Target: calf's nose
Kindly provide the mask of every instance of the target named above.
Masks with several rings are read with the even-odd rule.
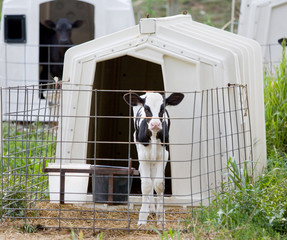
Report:
[[[159,131],[161,129],[161,125],[160,121],[151,121],[150,125],[151,129],[151,130],[155,131]]]
[[[59,42],[61,44],[69,44],[69,42],[70,44],[69,39],[60,39]]]

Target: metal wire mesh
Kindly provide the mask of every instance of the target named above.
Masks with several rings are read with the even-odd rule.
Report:
[[[45,228],[79,228],[95,230],[105,229],[128,230],[138,229],[137,224],[141,200],[140,177],[138,173],[138,163],[133,133],[134,129],[132,109],[122,100],[123,94],[132,90],[105,90],[91,89],[87,86],[75,86],[68,84],[60,87],[50,83],[45,99],[39,99],[39,86],[1,88],[1,137],[1,218],[14,219],[22,219],[26,222]],[[221,191],[222,183],[229,181],[221,173],[227,171],[226,167],[229,157],[234,157],[239,167],[243,167],[244,161],[253,161],[251,129],[248,105],[247,86],[229,84],[228,87],[183,93],[190,109],[184,109],[178,106],[176,111],[170,110],[171,129],[169,146],[170,155],[164,178],[166,191],[162,199],[165,211],[165,220],[162,228],[167,229],[178,225],[179,220],[183,220],[192,216],[192,209],[200,204],[209,205],[215,192]],[[84,94],[91,102],[75,100],[79,105],[74,106],[71,102],[71,93]],[[140,228],[150,230],[149,226],[157,223],[155,215],[150,213],[149,225]],[[80,108],[89,108],[89,115],[79,115]],[[115,106],[107,106],[104,100],[108,98],[113,99]],[[159,201],[157,197],[152,195],[152,205]],[[171,93],[161,92],[167,95]]]

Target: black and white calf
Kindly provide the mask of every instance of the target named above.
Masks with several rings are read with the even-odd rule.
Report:
[[[134,140],[137,144],[137,150],[139,162],[140,163],[139,168],[141,180],[142,202],[142,206],[140,211],[138,225],[146,224],[148,217],[150,211],[155,212],[155,207],[153,194],[155,189],[158,197],[156,213],[158,225],[164,221],[163,197],[164,191],[164,174],[165,168],[169,155],[168,149],[170,121],[166,107],[178,105],[185,96],[181,93],[173,93],[168,98],[164,98],[160,93],[147,93],[141,96],[134,93],[128,93],[124,95],[124,99],[129,105],[133,107],[135,131],[134,134]]]

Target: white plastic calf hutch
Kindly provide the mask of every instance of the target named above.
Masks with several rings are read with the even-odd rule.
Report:
[[[241,7],[239,21],[238,34],[244,36],[248,37],[255,40],[259,42],[262,47],[264,66],[272,68],[272,64],[278,65],[279,60],[282,56],[282,48],[278,42],[278,40],[287,37],[287,28],[286,24],[287,18],[286,12],[287,12],[287,0],[244,0],[241,3]]]
[[[131,0],[83,0],[79,1],[73,0],[57,0],[53,1],[41,0],[4,0],[2,10],[0,42],[0,87],[8,87],[30,85],[38,85],[41,74],[45,65],[50,66],[50,59],[40,60],[42,59],[40,47],[50,52],[52,44],[41,43],[40,31],[46,20],[51,20],[56,23],[61,18],[65,18],[72,22],[79,20],[83,22],[81,26],[72,30],[71,41],[75,44],[79,44],[126,28],[135,24]],[[27,101],[34,101],[34,105],[37,106],[39,102],[45,102],[38,99],[40,94],[35,94],[34,98]],[[14,101],[15,95],[3,96],[4,101]],[[47,82],[51,81],[52,77],[47,75]],[[3,111],[8,112],[4,103]],[[47,35],[42,34],[43,39]],[[60,61],[56,64],[61,65]]]
[[[206,203],[213,191],[224,180],[221,174],[225,170],[228,158],[233,156],[242,165],[243,161],[253,159],[256,163],[255,172],[259,173],[266,164],[265,127],[264,120],[262,62],[260,45],[252,40],[192,21],[191,16],[185,15],[172,16],[174,17],[141,19],[139,25],[124,30],[74,47],[68,50],[65,56],[63,82],[63,117],[59,125],[56,164],[80,164],[85,168],[89,163],[86,159],[95,158],[102,165],[102,158],[115,159],[109,162],[115,165],[128,165],[120,159],[134,158],[133,167],[137,165],[135,148],[132,144],[129,152],[127,144],[122,147],[122,143],[133,141],[131,128],[132,122],[119,120],[124,116],[129,116],[129,108],[121,97],[126,89],[161,91],[172,92],[183,92],[185,97],[180,106],[168,109],[171,118],[170,141],[170,166],[165,175],[171,182],[166,184],[166,189],[170,189],[170,195],[164,199],[165,203],[174,204],[196,205],[200,202]],[[130,202],[140,202],[133,192],[140,193],[139,187],[131,192]],[[87,192],[87,184],[82,190],[82,195]],[[247,101],[245,84],[247,85],[249,101]],[[96,147],[88,145],[92,141],[96,141]],[[87,117],[92,113],[96,115],[96,119]],[[235,86],[241,86],[240,91],[235,90]],[[91,201],[89,194],[86,201]],[[109,141],[109,146],[103,146]],[[243,131],[249,132],[246,136]],[[108,120],[114,117],[114,121]]]

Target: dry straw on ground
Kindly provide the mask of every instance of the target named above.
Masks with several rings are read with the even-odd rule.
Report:
[[[17,240],[24,239],[34,240],[35,239],[51,239],[55,240],[62,239],[72,239],[70,227],[72,227],[76,234],[83,230],[84,239],[96,239],[97,234],[103,233],[103,239],[159,239],[160,237],[153,229],[166,230],[170,229],[182,231],[181,235],[181,239],[192,239],[192,236],[183,233],[186,228],[184,223],[185,219],[192,217],[188,210],[189,209],[179,208],[166,209],[166,221],[164,229],[156,224],[156,218],[154,214],[149,217],[149,221],[145,229],[137,227],[138,212],[138,208],[128,210],[126,206],[116,207],[108,207],[105,209],[96,209],[87,207],[68,204],[63,205],[48,203],[39,203],[34,206],[33,211],[28,211],[28,220],[14,220],[16,221],[6,220],[0,223],[0,239],[6,240],[17,239]],[[23,226],[31,226],[35,229],[35,233],[26,233]],[[57,230],[61,226],[61,231]]]

